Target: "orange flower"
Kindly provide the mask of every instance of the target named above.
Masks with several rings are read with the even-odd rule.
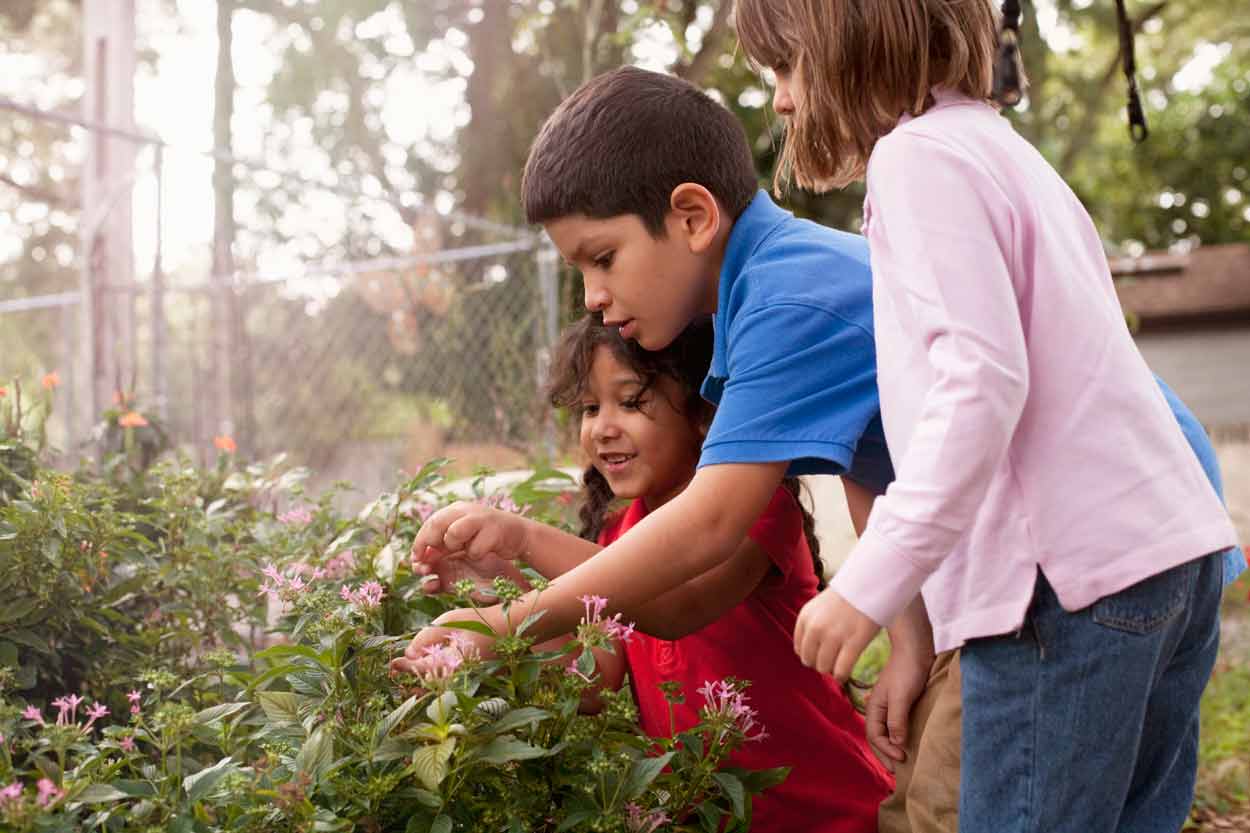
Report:
[[[46,389],[51,390],[61,385],[61,379],[57,371],[53,371],[44,375],[42,382],[42,386]]]
[[[7,393],[7,388],[0,386],[0,398],[6,397]]]
[[[121,416],[118,421],[119,425],[124,428],[135,428],[147,426],[149,424],[145,417],[134,411],[129,411]]]
[[[214,436],[213,443],[215,448],[224,453],[229,454],[234,454],[237,450],[237,444],[230,436],[226,435]]]

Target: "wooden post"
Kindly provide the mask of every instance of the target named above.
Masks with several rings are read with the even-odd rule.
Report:
[[[80,244],[82,308],[83,393],[85,427],[89,427],[112,401],[112,395],[118,386],[130,386],[136,381],[134,269],[132,239],[132,189],[137,148],[133,141],[96,130],[88,130],[81,188]],[[134,0],[83,0],[84,74],[83,118],[93,123],[133,131],[135,51]]]

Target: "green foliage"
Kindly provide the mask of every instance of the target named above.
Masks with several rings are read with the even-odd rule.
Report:
[[[751,796],[781,781],[786,771],[750,772],[724,767],[727,755],[754,735],[733,705],[740,692],[729,682],[709,692],[702,724],[672,740],[643,736],[629,689],[601,694],[598,714],[579,714],[579,704],[597,679],[591,646],[604,647],[607,630],[596,614],[562,649],[535,654],[523,632],[501,641],[501,658],[484,661],[464,644],[433,655],[419,677],[392,674],[389,662],[433,616],[469,598],[424,596],[404,557],[423,518],[440,504],[441,461],[435,461],[351,518],[334,514],[329,495],[313,503],[302,491],[306,473],[281,459],[237,469],[224,453],[214,468],[200,471],[184,461],[167,461],[115,478],[113,468],[60,475],[34,462],[0,506],[0,580],[7,589],[0,628],[0,822],[5,831],[372,831],[707,831],[748,829]],[[563,517],[568,479],[557,471],[540,471],[510,494],[478,498],[553,520]],[[519,598],[519,590],[500,580],[494,591],[503,599]]]
[[[1235,808],[1245,809],[1250,806],[1250,762],[1245,754],[1250,747],[1250,643],[1246,636],[1250,631],[1250,573],[1227,589],[1222,612],[1224,623],[1220,656],[1202,701],[1202,719],[1199,749],[1199,773],[1195,806],[1197,810],[1223,813]]]

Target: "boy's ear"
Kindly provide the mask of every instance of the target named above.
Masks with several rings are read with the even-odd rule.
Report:
[[[721,213],[719,203],[707,188],[696,183],[687,182],[679,185],[672,191],[670,198],[669,232],[676,230],[687,240],[692,252],[700,253],[708,249],[716,238],[721,226]]]

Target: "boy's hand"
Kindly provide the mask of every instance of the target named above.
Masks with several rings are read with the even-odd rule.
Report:
[[[510,561],[523,556],[526,550],[526,528],[524,519],[515,514],[487,507],[472,502],[460,501],[437,511],[423,523],[414,540],[411,552],[412,569],[415,574],[426,575],[440,572],[440,562],[453,554],[473,559],[490,556],[500,560]]]
[[[855,608],[834,590],[830,588],[823,591],[803,606],[797,621],[794,640],[795,649],[803,664],[820,672],[831,674],[840,682],[846,682],[850,677],[858,658],[880,629],[878,624]]]
[[[479,659],[490,659],[494,657],[493,649],[496,638],[464,629],[439,627],[449,622],[467,621],[480,622],[483,614],[492,609],[459,608],[447,612],[438,617],[431,625],[418,632],[405,649],[403,656],[393,659],[390,664],[391,673],[407,672],[419,677],[432,670],[432,660],[428,653],[429,648],[448,643],[455,644],[462,654],[473,651]],[[494,627],[492,620],[488,615],[487,622]]]

